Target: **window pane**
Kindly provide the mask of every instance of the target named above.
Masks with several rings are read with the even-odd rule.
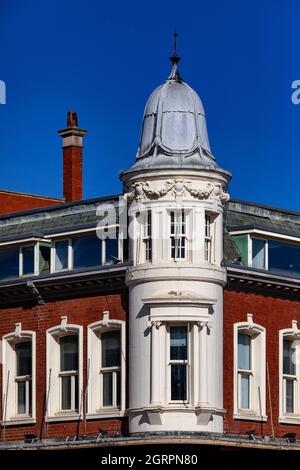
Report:
[[[40,243],[39,248],[39,273],[43,274],[44,273],[49,273],[50,271],[50,258],[51,248],[49,244],[44,244]]]
[[[68,240],[63,240],[61,241],[57,241],[55,244],[55,270],[59,271],[60,270],[67,269],[68,267]]]
[[[250,405],[250,396],[249,398],[250,392],[250,376],[247,374],[241,374],[240,377],[240,383],[241,397],[240,404],[241,408],[245,409],[249,409]]]
[[[79,380],[78,375],[75,375],[73,379],[75,384],[75,410],[78,410],[79,408],[79,390],[78,386]]]
[[[269,240],[268,244],[269,246],[269,269],[275,271],[284,271],[295,272],[300,273],[300,246],[298,246],[286,243]]]
[[[34,246],[25,246],[27,247],[22,247],[23,268],[23,274],[33,274],[34,272]]]
[[[296,367],[294,361],[294,355],[295,349],[293,343],[293,341],[285,339],[283,341],[283,372],[284,374],[295,375],[296,373]]]
[[[240,369],[247,370],[251,370],[251,337],[247,334],[243,333],[239,333],[238,336],[238,368]]]
[[[188,328],[179,326],[177,327],[171,327],[170,330],[170,359],[173,360],[186,360],[187,358],[187,329]]]
[[[0,251],[0,280],[3,280],[18,277],[19,275],[19,248],[2,248]]]
[[[111,331],[107,332],[101,334],[102,354],[102,367],[120,367],[120,330],[115,331]]]
[[[113,395],[113,376],[112,372],[108,372],[110,373],[104,373],[103,376],[103,406],[112,406],[113,404],[112,393]]]
[[[32,358],[31,341],[25,341],[27,342],[22,342],[18,343],[15,345],[16,357],[16,375],[19,376],[23,376],[27,375],[31,376],[32,372]]]
[[[186,365],[180,364],[172,364],[171,367],[171,400],[185,400],[187,399],[186,388]]]
[[[286,389],[286,398],[285,411],[288,413],[293,413],[294,411],[294,382],[293,380],[285,379]]]
[[[252,266],[258,269],[264,269],[265,267],[265,242],[266,241],[254,238],[252,240]]]
[[[101,256],[102,248],[102,241],[96,235],[92,235],[92,236],[72,238],[73,250],[74,268],[82,268],[89,267],[98,266],[102,264],[102,254]]]
[[[26,412],[26,381],[19,381],[21,382],[17,382],[17,390],[18,396],[17,400],[18,404],[18,414],[25,414]]]
[[[113,239],[111,238],[107,238],[105,242],[106,244],[106,263],[111,263],[114,261],[112,257],[117,258],[118,258],[118,238]]]
[[[71,408],[71,376],[61,377],[62,385],[62,402],[61,406],[62,410],[70,410]]]
[[[60,339],[61,364],[61,371],[72,371],[70,370],[78,371],[78,335],[68,335],[70,336],[65,336]]]

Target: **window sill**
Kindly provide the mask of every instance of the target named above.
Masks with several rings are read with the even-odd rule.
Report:
[[[36,424],[36,419],[34,418],[29,418],[24,417],[20,418],[12,418],[9,420],[1,423],[1,426],[4,427],[10,426],[29,425]]]
[[[110,418],[114,418],[123,417],[125,414],[124,410],[115,409],[111,408],[113,409],[103,410],[97,410],[96,412],[92,413],[92,412],[87,414],[86,417],[87,420],[98,419]]]
[[[264,415],[262,416],[254,413],[248,412],[250,413],[238,413],[233,415],[233,418],[237,420],[255,421],[262,422],[266,422],[268,418],[266,415]]]
[[[279,423],[286,424],[291,424],[300,425],[300,415],[296,414],[284,414],[286,415],[281,415],[279,418]]]
[[[73,421],[77,421],[82,420],[82,415],[77,413],[66,413],[60,412],[53,416],[47,417],[45,421],[48,422],[54,422]]]

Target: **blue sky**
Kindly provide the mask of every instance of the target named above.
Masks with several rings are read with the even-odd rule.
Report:
[[[150,92],[167,77],[170,69],[169,57],[172,51],[172,35],[175,24],[179,33],[178,52],[182,58],[180,65],[181,76],[200,94],[206,110],[211,147],[220,165],[232,172],[231,197],[293,209],[300,210],[299,182],[300,166],[300,105],[296,106],[291,103],[291,83],[300,77],[300,42],[299,35],[300,5],[298,0],[232,0],[138,1],[54,0],[50,2],[34,0],[0,0],[0,79],[7,83],[7,105],[0,105],[0,188],[59,197],[62,192],[62,169],[61,142],[56,130],[64,127],[67,109],[77,109],[80,126],[88,129],[84,152],[84,196],[88,198],[122,191],[118,173],[133,163],[138,145],[143,109]]]

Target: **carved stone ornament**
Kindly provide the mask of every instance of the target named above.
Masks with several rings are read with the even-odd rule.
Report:
[[[229,200],[229,194],[223,190],[221,184],[217,184],[207,183],[205,187],[199,188],[193,186],[193,182],[189,180],[168,180],[160,186],[162,187],[155,186],[149,182],[139,182],[132,184],[130,191],[127,195],[127,198],[131,200],[140,200],[145,198],[152,199],[158,199],[170,192],[176,196],[182,196],[188,193],[196,199],[203,200],[211,199],[224,203]]]

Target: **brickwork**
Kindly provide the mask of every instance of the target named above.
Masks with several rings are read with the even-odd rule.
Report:
[[[44,423],[46,388],[46,329],[59,325],[61,316],[66,315],[69,323],[83,325],[83,391],[86,387],[87,325],[103,319],[103,311],[108,310],[110,319],[126,320],[127,301],[125,295],[115,294],[114,295],[98,296],[51,302],[41,306],[0,309],[0,337],[13,331],[15,323],[22,322],[22,330],[31,330],[36,332],[36,406],[37,423],[33,425],[7,426],[5,432],[5,440],[16,440],[23,439],[25,433],[33,433],[42,438],[55,438],[87,434],[96,434],[99,428],[112,432],[126,432],[126,418],[79,421],[52,423]],[[4,432],[2,426],[0,440],[4,440]],[[2,376],[2,365],[1,367],[1,378]]]
[[[46,207],[64,203],[66,201],[62,200],[53,198],[46,198],[33,195],[4,191],[0,191],[0,214],[14,213],[14,212]]]
[[[270,403],[268,389],[269,384],[272,404],[273,423],[276,436],[280,437],[289,432],[294,432],[300,434],[300,429],[298,425],[279,424],[279,330],[289,328],[291,328],[292,320],[298,320],[300,325],[300,302],[276,298],[250,293],[246,293],[230,291],[224,291],[224,407],[227,411],[225,422],[224,430],[229,433],[243,433],[255,429],[257,434],[270,435],[272,431],[271,420]],[[233,347],[233,327],[234,323],[247,321],[247,313],[253,313],[253,322],[266,328],[266,356],[269,369],[269,376],[270,380],[268,385],[268,376],[266,383],[266,412],[268,419],[266,423],[262,423],[233,419],[233,405],[234,399],[233,394],[234,390],[233,383],[233,358],[234,354]]]

